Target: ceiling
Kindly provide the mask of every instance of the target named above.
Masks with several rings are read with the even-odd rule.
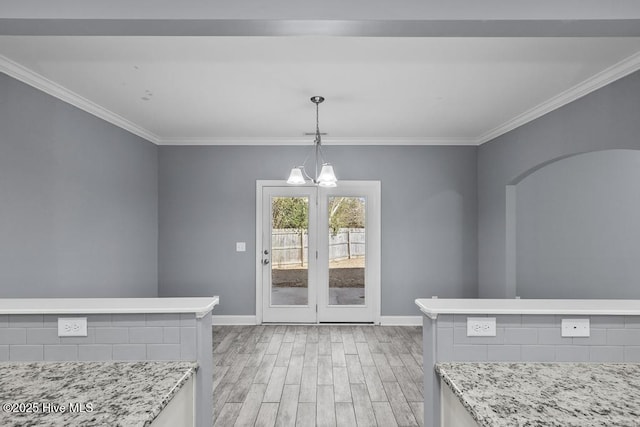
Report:
[[[331,37],[327,36],[280,37],[1,36],[0,41],[0,70],[158,144],[312,144],[306,133],[315,131],[315,107],[308,98],[320,94],[327,99],[320,107],[320,130],[328,134],[322,141],[331,144],[415,144],[478,145],[557,108],[640,68],[640,37],[566,38]]]

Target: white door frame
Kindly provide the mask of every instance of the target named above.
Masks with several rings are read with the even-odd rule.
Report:
[[[263,299],[262,276],[263,270],[262,259],[263,241],[262,243],[263,229],[263,188],[276,186],[289,187],[284,180],[256,180],[256,228],[255,263],[256,285],[256,323],[260,325],[263,321]],[[381,276],[380,272],[381,258],[381,236],[374,236],[367,244],[367,263],[366,270],[368,286],[366,296],[372,305],[374,324],[380,324],[381,314]],[[367,214],[374,223],[370,223],[367,218],[367,231],[376,229],[374,233],[381,231],[380,181],[340,181],[345,184],[362,185],[374,185],[378,196],[371,199],[367,207]],[[316,187],[310,184],[304,187]]]

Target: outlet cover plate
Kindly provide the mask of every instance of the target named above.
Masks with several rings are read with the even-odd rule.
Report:
[[[561,337],[590,337],[590,320],[587,318],[584,319],[562,319],[561,326]]]
[[[58,337],[81,336],[87,337],[87,317],[74,317],[72,318],[58,318]]]
[[[476,336],[496,336],[496,317],[467,317],[467,337]]]

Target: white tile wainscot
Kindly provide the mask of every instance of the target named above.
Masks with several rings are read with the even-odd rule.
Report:
[[[434,369],[436,363],[451,362],[616,362],[640,363],[640,300],[552,300],[506,299],[445,299],[429,298],[415,300],[423,315],[424,416],[426,427],[440,427],[440,380]],[[487,317],[496,317],[496,337],[466,337],[466,317]],[[590,322],[590,337],[561,337],[561,320],[570,318],[588,318]]]
[[[198,366],[195,382],[196,426],[211,426],[213,407],[211,392],[213,366],[212,353],[212,310],[219,302],[219,298],[215,296],[196,298],[122,298],[0,299],[0,361],[22,362],[111,361],[195,361]],[[87,317],[87,336],[71,337],[58,337],[57,325],[58,317]]]

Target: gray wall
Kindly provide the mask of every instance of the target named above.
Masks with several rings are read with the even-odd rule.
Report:
[[[157,147],[89,114],[0,73],[0,297],[128,297],[157,295]]]
[[[381,146],[351,147],[325,146],[327,158],[333,163],[339,180],[380,180],[382,189],[381,201],[382,217],[382,315],[417,315],[413,299],[433,295],[444,297],[475,297],[477,292],[476,167],[476,147],[389,147]],[[227,146],[191,147],[159,147],[159,296],[200,296],[219,295],[223,302],[215,314],[255,315],[255,188],[257,179],[285,179],[291,167],[301,162],[311,149],[311,141],[309,147],[231,147]],[[247,253],[235,253],[235,241],[247,241]]]
[[[636,298],[640,296],[640,264],[637,259],[640,252],[640,185],[640,150],[607,150],[577,155],[549,164],[523,179],[516,187],[516,289],[516,294],[524,298]]]
[[[637,116],[640,109],[640,72],[636,72],[496,139],[479,147],[478,154],[478,224],[479,296],[484,297],[502,297],[506,296],[505,253],[505,186],[531,170],[555,159],[578,153],[617,148],[628,149],[640,149],[640,121]]]
[[[65,296],[131,296],[220,294],[225,302],[219,314],[254,314],[254,291],[255,179],[282,179],[290,167],[306,156],[308,147],[156,147],[124,131],[2,74],[0,80],[0,289],[2,297]],[[480,147],[326,147],[341,179],[374,179],[382,181],[383,260],[382,271],[382,315],[414,314],[411,299],[435,294],[442,297],[475,296],[477,271],[480,297],[504,297],[505,293],[505,185],[547,162],[576,153],[616,148],[640,149],[640,73],[635,73]],[[234,241],[248,241],[247,253],[234,253]],[[411,231],[414,224],[422,225],[418,234]],[[476,246],[476,198],[478,226]],[[476,195],[476,152],[478,186]],[[159,178],[157,158],[160,152]]]

